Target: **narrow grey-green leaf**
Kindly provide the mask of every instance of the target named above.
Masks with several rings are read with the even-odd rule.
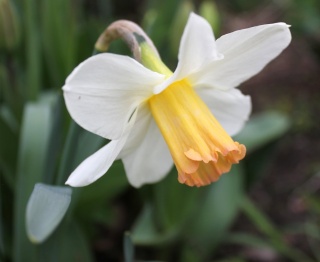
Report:
[[[246,233],[243,233],[239,232],[237,233],[233,233],[228,235],[226,241],[229,243],[236,244],[248,247],[257,248],[257,249],[264,248],[270,248],[271,250],[272,246],[269,242],[262,238],[258,236]]]
[[[123,166],[122,162],[119,160],[114,163],[108,171],[106,175],[102,176],[97,183],[90,184],[90,185],[82,188],[79,194],[79,198],[76,204],[76,212],[78,217],[81,217],[81,219],[93,219],[95,220],[101,217],[103,223],[107,223],[106,217],[104,217],[105,212],[112,212],[112,209],[106,209],[106,205],[107,205],[117,196],[122,192],[129,186],[128,182]],[[108,215],[109,219],[113,216]]]
[[[132,231],[132,240],[135,245],[143,245],[147,246],[156,245],[168,243],[178,234],[173,230],[164,232],[160,232],[157,228],[153,215],[154,215],[154,207],[150,203],[146,203],[144,207],[139,216],[134,224]]]
[[[72,190],[68,187],[54,186],[46,185],[38,182],[35,186],[28,203],[26,213],[26,219],[27,233],[30,240],[35,243],[40,243],[44,241],[55,229],[59,224],[64,216],[69,206],[71,200],[71,196]]]
[[[217,183],[211,185],[207,196],[201,204],[201,208],[197,214],[195,219],[190,226],[190,231],[187,236],[194,247],[200,250],[203,257],[203,259],[211,252],[223,241],[227,231],[236,217],[238,213],[244,191],[243,174],[242,166],[240,164],[233,167],[229,174],[224,174]]]
[[[158,241],[161,237],[159,233],[157,231],[154,222],[152,218],[152,212],[153,208],[150,204],[146,204],[141,212],[134,225],[132,231],[132,239],[135,244],[142,245],[151,245],[155,243],[158,243]]]
[[[25,31],[24,36],[25,36],[26,56],[26,71],[27,75],[26,82],[26,92],[28,100],[32,100],[35,101],[38,97],[39,93],[41,89],[42,71],[42,55],[41,53],[42,49],[40,36],[39,32],[40,24],[38,18],[38,1],[34,0],[27,0],[23,1],[24,15],[25,20],[24,23],[25,27]]]
[[[28,103],[25,108],[20,138],[18,159],[17,176],[15,191],[14,224],[14,257],[13,261],[17,262],[24,261],[35,261],[36,257],[36,248],[31,243],[26,235],[25,220],[25,215],[28,198],[31,194],[35,183],[42,181],[42,178],[46,168],[45,163],[52,125],[52,110],[51,105],[32,103]]]
[[[202,1],[199,8],[199,15],[200,15],[206,19],[208,21],[212,28],[215,36],[218,37],[220,32],[221,22],[220,12],[219,11],[214,1],[204,0],[206,1]]]
[[[132,242],[131,237],[129,232],[125,232],[124,239],[124,252],[125,262],[133,262],[134,260],[134,247]]]
[[[47,240],[39,245],[39,259],[36,261],[55,262],[68,262],[72,261],[83,262],[92,262],[94,261],[90,243],[88,236],[83,232],[83,228],[79,226],[76,220],[71,216],[67,218],[69,219],[64,219],[60,225]]]
[[[173,58],[174,56],[175,58],[179,51],[180,41],[183,31],[188,19],[190,12],[194,11],[194,7],[192,1],[183,1],[177,11],[175,15],[174,15],[172,23],[168,31],[169,31],[170,36],[169,40],[170,46],[170,51],[172,52]]]
[[[178,182],[177,179],[177,172],[174,167],[166,177],[166,178],[161,181],[152,187],[154,196],[154,213],[155,220],[157,225],[160,230],[169,232],[176,231],[177,233],[181,230],[187,225],[188,221],[192,215],[194,215],[197,210],[199,201],[201,201],[201,197],[205,192],[206,188],[192,188]]]
[[[266,112],[253,116],[251,119],[245,126],[241,132],[234,139],[242,143],[246,146],[248,152],[251,152],[265,145],[282,136],[286,132],[289,130],[290,124],[288,117],[280,113],[276,112]]]
[[[79,6],[71,1],[59,0],[52,1],[50,0],[41,1],[42,6],[40,19],[42,27],[44,54],[50,76],[52,80],[51,83],[55,86],[61,86],[65,78],[75,65],[76,54],[78,45],[76,31],[77,33],[76,14]]]
[[[278,230],[267,216],[260,210],[256,206],[248,197],[243,197],[241,205],[242,209],[244,213],[251,221],[256,227],[259,230],[267,236],[274,249],[284,256],[290,259],[290,261],[301,262],[299,261],[310,262],[313,260],[300,250],[292,248],[284,239],[282,232]]]
[[[63,131],[62,124],[62,98],[61,94],[58,92],[45,92],[47,93],[42,93],[40,99],[39,103],[44,104],[49,104],[53,107],[51,108],[52,112],[51,121],[52,128],[51,128],[49,140],[46,154],[46,158],[44,159],[45,163],[45,167],[46,169],[44,173],[42,182],[48,184],[54,184],[55,177],[57,173],[57,166],[58,160],[60,156],[62,143],[62,135]]]

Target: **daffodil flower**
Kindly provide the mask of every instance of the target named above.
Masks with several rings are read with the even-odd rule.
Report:
[[[130,57],[107,53],[96,55],[80,64],[67,79],[63,89],[67,108],[73,119],[82,127],[98,135],[111,140],[108,144],[82,162],[70,176],[66,183],[75,187],[88,185],[104,175],[116,159],[122,159],[129,182],[136,187],[161,180],[170,170],[174,163],[178,172],[178,182],[191,186],[200,186],[207,185],[219,179],[220,175],[229,171],[233,163],[238,163],[245,155],[246,147],[230,138],[241,130],[248,118],[251,111],[251,102],[250,97],[241,93],[236,87],[262,70],[264,66],[281,53],[291,41],[289,26],[284,23],[261,25],[227,34],[215,40],[211,27],[205,19],[192,13],[189,18],[180,43],[177,67],[173,74],[160,60],[140,63]]]

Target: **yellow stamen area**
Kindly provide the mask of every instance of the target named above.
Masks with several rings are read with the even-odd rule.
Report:
[[[185,79],[173,83],[162,92],[151,97],[148,102],[153,116],[169,148],[178,172],[178,179],[180,183],[184,183],[190,186],[200,186],[207,185],[219,179],[220,175],[227,172],[231,169],[232,164],[237,163],[244,158],[246,151],[245,146],[233,141],[213,115],[203,101],[196,93],[188,81]]]

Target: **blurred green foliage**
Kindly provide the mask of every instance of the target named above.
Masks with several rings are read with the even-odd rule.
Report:
[[[59,0],[0,0],[0,203],[0,261],[122,261],[134,261],[133,257],[167,261],[205,261],[215,259],[220,247],[231,243],[244,248],[266,249],[280,257],[294,261],[312,261],[320,258],[318,247],[320,243],[319,197],[300,189],[314,217],[304,225],[294,226],[295,231],[306,235],[312,251],[308,255],[294,248],[283,237],[293,231],[289,228],[278,228],[248,197],[248,191],[264,174],[265,167],[272,159],[272,153],[280,140],[290,129],[290,119],[285,115],[275,112],[265,112],[253,117],[237,139],[248,147],[248,157],[228,174],[223,176],[219,182],[204,188],[189,188],[178,183],[175,169],[160,183],[133,190],[128,184],[121,161],[117,161],[104,177],[95,183],[84,188],[73,189],[71,204],[64,219],[55,232],[43,243],[36,245],[31,243],[26,234],[25,217],[27,202],[36,183],[44,183],[60,187],[74,168],[84,159],[103,145],[104,140],[83,130],[72,121],[63,104],[61,88],[67,76],[78,63],[90,56],[96,39],[109,23],[122,17],[139,22],[153,40],[166,64],[175,68],[180,38],[190,10],[196,11],[206,18],[218,36],[225,21],[224,14],[228,10],[236,14],[264,7],[268,1],[255,1],[233,0],[228,2],[167,0],[125,1],[98,0],[94,1],[77,0],[73,1]],[[320,3],[316,0],[285,0],[272,2],[281,12],[299,36],[310,38],[310,45],[319,51]],[[230,232],[231,227],[241,214],[247,218],[256,230],[248,232]],[[222,261],[245,261],[244,255],[240,253],[226,254]],[[120,41],[111,46],[110,52],[129,54],[126,48]],[[99,243],[100,238],[107,235],[110,243]],[[118,236],[124,236],[124,248]]]

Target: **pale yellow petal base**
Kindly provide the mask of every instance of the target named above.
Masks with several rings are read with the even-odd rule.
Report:
[[[189,82],[185,79],[172,84],[159,94],[152,96],[149,100],[149,105],[153,116],[169,148],[177,169],[179,182],[184,183],[190,186],[200,186],[207,185],[217,180],[222,173],[228,172],[231,168],[232,164],[237,163],[245,156],[246,151],[245,146],[233,141],[212,114],[206,105],[195,92]]]

